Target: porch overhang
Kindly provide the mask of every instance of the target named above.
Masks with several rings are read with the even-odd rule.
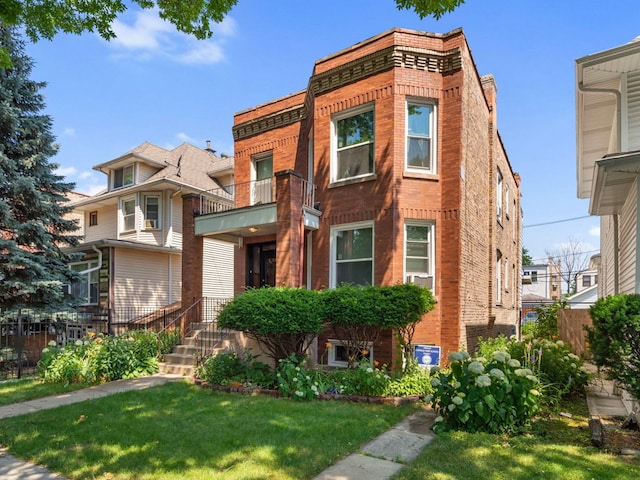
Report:
[[[632,188],[640,174],[640,151],[631,152],[609,155],[595,162],[593,174],[593,184],[590,199],[589,213],[593,215],[611,215],[620,213]]]
[[[254,206],[252,206],[215,213],[202,215],[195,218],[195,234],[198,236],[205,236],[222,240],[235,242],[238,238],[245,237],[249,237],[276,233],[277,217],[277,203],[270,203]]]

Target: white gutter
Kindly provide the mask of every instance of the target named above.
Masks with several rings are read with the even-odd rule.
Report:
[[[102,266],[102,252],[94,245],[92,245],[92,249],[96,252],[98,253],[98,265],[96,266],[80,272],[77,272],[81,275],[84,275],[99,270]]]

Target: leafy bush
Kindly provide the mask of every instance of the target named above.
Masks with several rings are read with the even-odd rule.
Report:
[[[552,304],[538,307],[535,310],[537,314],[537,321],[531,323],[532,327],[527,327],[527,332],[538,338],[555,339],[559,337],[558,325],[557,321],[558,317],[557,312],[566,306],[566,302],[559,302],[557,301]]]
[[[267,388],[273,387],[274,381],[274,377],[273,372],[270,366],[256,360],[257,356],[253,356],[248,351],[241,356],[234,352],[225,352],[210,356],[205,358],[198,366],[195,373],[196,377],[214,384],[225,385],[235,382],[248,386],[257,386]]]
[[[433,407],[438,414],[434,430],[460,429],[470,432],[480,432],[497,433],[518,431],[528,425],[534,413],[539,409],[538,398],[540,394],[536,388],[539,382],[530,369],[523,368],[518,360],[512,359],[507,352],[496,352],[489,361],[482,359],[471,359],[466,352],[455,352],[449,355],[450,371],[439,371],[431,380],[434,391],[432,399]]]
[[[154,373],[158,371],[157,357],[157,339],[152,339],[156,334],[149,332],[133,332],[117,337],[98,335],[93,335],[83,340],[79,340],[64,347],[57,347],[54,342],[44,349],[42,357],[38,365],[39,375],[47,382],[77,383],[85,383],[90,384],[111,381],[123,378],[131,378]]]
[[[387,393],[391,379],[387,373],[385,368],[371,367],[367,360],[361,363],[355,368],[351,368],[335,371],[336,375],[337,391],[342,394],[358,396],[383,396]]]
[[[313,340],[320,332],[323,326],[320,314],[318,291],[286,287],[270,287],[258,289],[252,289],[228,302],[218,316],[218,325],[222,328],[228,328],[242,331],[265,347],[269,355],[277,361],[294,354],[303,359],[307,349]]]
[[[587,329],[587,338],[594,361],[599,367],[603,367],[610,377],[622,383],[629,392],[636,398],[640,398],[640,294],[625,294],[613,296],[598,300],[591,308],[590,312],[593,322],[593,326]]]
[[[284,396],[290,396],[296,400],[307,400],[315,398],[322,393],[330,388],[327,382],[328,378],[321,371],[310,369],[305,369],[304,364],[305,360],[293,354],[288,357],[279,361],[276,377],[277,377],[277,388]]]
[[[433,389],[430,382],[431,378],[429,369],[419,366],[417,362],[412,359],[406,366],[404,372],[392,376],[387,388],[386,395],[393,396],[403,396],[416,395],[425,396],[432,393]]]

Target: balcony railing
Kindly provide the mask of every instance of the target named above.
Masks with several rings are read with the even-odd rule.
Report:
[[[275,183],[271,177],[270,179],[238,183],[210,190],[201,195],[200,202],[201,205],[200,212],[203,215],[223,212],[239,208],[276,202]],[[315,201],[315,186],[304,179],[301,184],[303,203],[303,207],[313,208]]]

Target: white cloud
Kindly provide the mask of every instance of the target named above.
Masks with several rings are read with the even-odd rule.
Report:
[[[75,129],[70,127],[66,127],[63,131],[63,135],[68,136],[75,136]]]
[[[588,232],[590,236],[598,237],[599,239],[600,235],[600,227],[598,226],[593,226]]]
[[[179,63],[190,64],[208,64],[217,63],[225,59],[223,44],[224,38],[235,35],[236,23],[231,17],[226,17],[220,24],[213,24],[214,39],[198,40],[192,36],[180,32],[171,24],[161,19],[157,10],[144,10],[135,12],[133,22],[128,24],[121,20],[116,20],[113,24],[113,31],[117,36],[107,44],[119,49],[122,57],[123,52],[134,55],[137,60],[151,60],[158,57],[163,57]]]
[[[55,174],[65,177],[75,176],[78,170],[74,167],[69,167],[57,166],[59,167],[55,170]]]

